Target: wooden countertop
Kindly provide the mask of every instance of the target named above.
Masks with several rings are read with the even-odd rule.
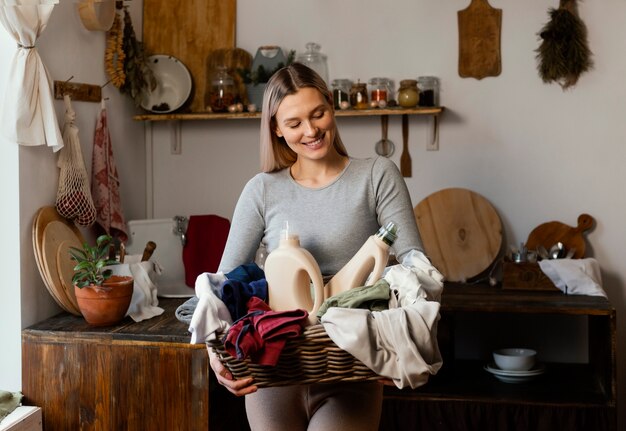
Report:
[[[47,334],[54,337],[62,334],[65,338],[69,337],[120,340],[151,342],[182,343],[189,344],[191,336],[188,330],[188,325],[178,320],[175,315],[176,308],[189,298],[159,298],[159,306],[165,310],[163,314],[140,322],[134,322],[130,317],[126,317],[120,324],[108,327],[92,327],[82,318],[65,312],[28,327],[22,331],[24,335],[35,334],[40,336]],[[203,344],[194,345],[205,349]]]

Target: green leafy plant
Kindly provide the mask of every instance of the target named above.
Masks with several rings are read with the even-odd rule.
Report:
[[[253,70],[249,69],[238,69],[237,71],[245,84],[253,84],[255,85],[268,82],[271,76],[280,69],[294,62],[295,56],[295,50],[289,51],[287,56],[286,63],[281,62],[277,64],[275,68],[268,70],[261,64],[257,69]]]
[[[73,283],[80,288],[92,285],[101,287],[106,280],[112,276],[112,269],[105,269],[106,266],[117,264],[117,261],[109,259],[109,246],[112,241],[112,237],[108,235],[104,235],[97,237],[95,246],[91,246],[84,242],[82,249],[71,246],[69,252],[71,259],[78,263],[74,268],[75,272],[72,279]]]

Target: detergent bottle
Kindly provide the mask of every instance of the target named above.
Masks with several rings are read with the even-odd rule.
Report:
[[[394,222],[388,222],[385,226],[381,227],[376,234],[370,236],[360,249],[346,265],[336,274],[331,279],[325,287],[324,293],[326,298],[359,286],[364,286],[369,277],[372,283],[380,279],[388,261],[389,253],[389,247],[393,244],[397,237],[397,228]]]
[[[319,266],[314,257],[305,249],[301,247],[298,235],[289,231],[288,222],[285,222],[281,235],[279,246],[267,256],[264,267],[265,275],[268,286],[269,306],[275,311],[284,311],[298,309],[304,309],[308,311],[310,324],[317,323],[316,314],[323,301],[324,284]]]

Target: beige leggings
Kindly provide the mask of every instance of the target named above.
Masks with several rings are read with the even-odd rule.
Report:
[[[252,431],[334,431],[374,431],[378,430],[382,406],[383,385],[376,382],[367,382],[363,383],[349,383],[319,384],[270,388],[263,388],[245,397],[248,421]]]

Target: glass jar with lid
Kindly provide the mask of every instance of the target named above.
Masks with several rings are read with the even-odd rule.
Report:
[[[211,82],[211,87],[209,95],[209,106],[212,112],[226,112],[230,106],[236,103],[236,94],[237,94],[233,79],[228,73],[226,66],[218,66]]]
[[[350,93],[350,102],[351,106],[355,109],[365,109],[369,108],[368,94],[367,89],[367,84],[358,82],[352,85]]]
[[[417,106],[419,99],[419,91],[417,85],[417,80],[410,79],[400,81],[400,88],[398,92],[398,104],[402,107],[407,108],[411,108]]]
[[[334,104],[335,109],[347,109],[351,107],[349,98],[352,85],[352,81],[348,79],[336,79],[332,81],[332,88]]]
[[[318,44],[313,42],[306,43],[306,51],[298,55],[296,61],[305,65],[316,71],[327,84],[328,82],[328,76],[327,57],[320,51],[322,47]]]
[[[376,77],[370,79],[368,83],[370,90],[370,101],[380,102],[382,101],[386,104],[389,100],[389,96],[391,91],[391,82],[388,78],[380,77]]]
[[[418,78],[417,83],[418,88],[420,96],[419,97],[419,106],[430,107],[439,106],[439,82],[437,77],[431,76],[423,76]]]

